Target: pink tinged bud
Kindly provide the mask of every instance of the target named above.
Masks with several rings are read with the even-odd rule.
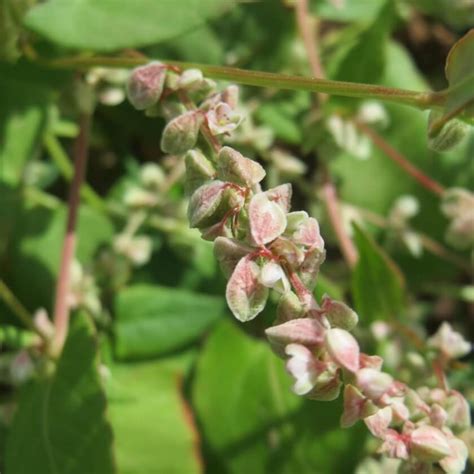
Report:
[[[276,290],[281,293],[285,293],[291,290],[289,281],[285,273],[280,265],[273,261],[268,261],[270,262],[265,263],[261,270],[260,277],[261,283],[265,286]]]
[[[241,259],[235,268],[228,282],[226,290],[226,297],[229,307],[236,318],[243,322],[249,321],[253,319],[264,309],[268,296],[268,289],[260,283],[259,277],[260,273],[260,267],[248,256]]]
[[[176,117],[169,122],[164,129],[161,140],[161,148],[165,153],[174,154],[182,154],[194,147],[197,141],[200,126],[203,122],[203,117],[201,113],[194,111],[189,111]]]
[[[447,424],[455,433],[461,433],[466,430],[471,426],[471,421],[470,408],[468,403],[461,393],[454,390],[452,390],[444,402],[443,405],[448,415]]]
[[[322,299],[321,309],[332,327],[336,327],[350,331],[358,324],[358,315],[348,306],[344,303],[331,299],[328,295],[324,295]]]
[[[364,421],[366,425],[372,434],[376,437],[381,439],[385,439],[388,429],[392,421],[392,410],[389,406],[384,408],[380,409],[374,414],[365,418]]]
[[[231,85],[224,89],[221,93],[221,100],[227,104],[233,109],[237,107],[239,99],[239,87],[236,85]]]
[[[365,413],[365,408],[367,404],[368,400],[356,387],[350,384],[347,384],[344,391],[344,410],[340,420],[341,427],[346,428],[350,427],[363,417],[368,416],[373,413]]]
[[[347,331],[338,328],[334,328],[327,331],[325,341],[326,347],[333,360],[339,365],[351,372],[356,372],[359,368],[359,346],[355,338]]]
[[[287,261],[291,268],[295,270],[299,268],[303,262],[305,257],[304,252],[295,245],[292,241],[287,238],[283,237],[278,237],[271,245],[272,254],[273,253],[283,258]]]
[[[466,464],[469,452],[467,447],[465,443],[461,440],[457,438],[448,438],[448,442],[450,449],[450,454],[438,462],[447,474],[457,474],[461,473],[465,471]]]
[[[265,333],[274,351],[284,358],[286,346],[293,343],[302,345],[308,348],[315,348],[321,346],[324,340],[324,328],[316,319],[308,318],[301,318],[291,320],[279,325],[266,329]]]
[[[321,251],[317,248],[314,248],[306,252],[303,262],[299,268],[298,273],[303,283],[311,290],[315,287],[320,267],[324,261],[326,255],[325,250]]]
[[[391,386],[393,382],[393,379],[390,375],[371,368],[363,368],[356,373],[356,386],[369,398],[374,401],[379,399]]]
[[[432,462],[436,462],[451,454],[451,450],[446,435],[441,431],[434,427],[425,425],[417,428],[410,434],[410,446],[412,454],[421,461]]]
[[[213,179],[215,176],[216,172],[211,162],[198,150],[190,150],[185,154],[186,177],[186,191],[190,194],[207,181]]]
[[[160,98],[162,93],[166,76],[166,68],[161,62],[152,62],[150,64],[136,68],[132,71],[126,86],[128,99],[133,106],[139,110],[144,110],[156,104]]]
[[[204,240],[213,241],[219,237],[223,237],[230,238],[233,236],[232,230],[227,222],[219,222],[208,227],[200,228],[201,236]]]
[[[383,443],[377,452],[379,452],[388,456],[388,457],[405,460],[409,459],[409,454],[408,447],[405,440],[404,436],[399,434],[397,431],[389,429],[385,434]]]
[[[467,354],[471,351],[471,344],[463,338],[461,334],[453,330],[450,324],[446,322],[444,322],[435,334],[428,341],[429,346],[437,349],[446,357],[450,359],[461,357]]]
[[[380,371],[383,365],[383,360],[380,356],[374,355],[370,356],[361,352],[359,362],[360,360],[360,367],[363,368],[371,368]]]
[[[245,256],[253,250],[252,248],[245,245],[236,240],[223,237],[217,237],[214,243],[214,253],[219,263],[223,273],[228,278],[231,276],[238,262]]]
[[[338,370],[323,370],[318,376],[315,384],[312,390],[306,394],[306,397],[312,400],[323,401],[331,401],[337,399],[339,396],[342,385]]]
[[[303,245],[312,249],[313,248],[319,249],[322,252],[324,249],[324,241],[320,234],[319,225],[315,218],[310,217],[303,220],[298,227],[294,233],[292,237],[294,242],[299,245]]]
[[[409,389],[405,396],[405,403],[410,413],[410,418],[415,421],[417,421],[422,418],[429,414],[430,408],[423,400],[416,391]]]
[[[247,187],[251,187],[259,183],[265,176],[265,171],[261,165],[255,161],[245,157],[242,154],[230,147],[224,145],[220,151],[217,160],[217,169],[218,177],[223,180],[232,182]]]
[[[410,416],[410,413],[402,398],[400,399],[393,399],[389,406],[391,407],[392,411],[393,419],[395,423],[402,423],[408,420]]]
[[[269,200],[278,204],[282,208],[285,213],[289,212],[291,206],[292,188],[291,184],[286,183],[270,189],[265,192]]]
[[[215,216],[223,199],[226,184],[217,180],[203,185],[196,190],[191,197],[188,209],[188,216],[191,228],[212,225],[215,221]]]
[[[295,319],[304,317],[305,310],[300,300],[296,294],[290,291],[281,296],[278,304],[277,311],[277,316],[276,323],[283,323]]]
[[[318,374],[317,366],[317,362],[310,350],[304,346],[299,344],[291,344],[286,347],[285,351],[289,358],[286,365],[288,372],[294,377],[295,381],[293,388],[293,392],[298,395],[305,395],[311,391],[315,385]]]
[[[447,413],[441,406],[437,404],[433,404],[431,407],[429,417],[430,415],[430,420],[432,425],[440,429],[442,429],[444,426],[446,422],[448,417]]]
[[[243,118],[242,114],[235,111],[227,104],[224,102],[220,102],[213,108],[206,113],[207,123],[212,134],[216,136],[218,135],[231,133],[233,131],[239,126]]]
[[[269,200],[265,193],[256,193],[250,202],[249,207],[250,230],[252,238],[256,245],[261,246],[266,244],[274,240],[284,232],[286,225],[286,215],[280,206]]]

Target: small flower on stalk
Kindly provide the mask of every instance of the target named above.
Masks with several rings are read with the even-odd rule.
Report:
[[[242,115],[234,110],[225,102],[221,102],[206,113],[207,123],[211,132],[214,136],[231,133],[238,127],[243,119]]]
[[[428,345],[439,350],[445,358],[452,359],[462,357],[470,352],[472,347],[469,342],[465,340],[461,334],[453,330],[450,324],[444,321],[437,332],[428,340]]]

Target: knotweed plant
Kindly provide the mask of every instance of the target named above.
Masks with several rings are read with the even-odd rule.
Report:
[[[190,226],[199,229],[203,239],[213,241],[215,254],[228,281],[226,291],[227,303],[234,316],[243,323],[256,318],[264,309],[272,290],[278,294],[279,301],[274,325],[265,331],[273,351],[286,361],[286,368],[294,380],[293,391],[298,395],[321,401],[331,401],[343,394],[344,408],[340,425],[346,429],[362,419],[374,437],[380,441],[379,453],[400,460],[402,472],[427,473],[439,468],[448,473],[462,473],[466,463],[467,447],[458,436],[470,426],[469,405],[459,392],[449,389],[444,374],[451,360],[470,352],[470,345],[445,322],[428,342],[439,382],[439,388],[422,387],[415,390],[383,371],[383,358],[362,352],[352,332],[358,322],[358,315],[344,303],[325,296],[318,302],[313,295],[319,270],[325,259],[325,244],[317,221],[303,210],[291,210],[292,186],[284,183],[268,190],[262,187],[266,172],[259,163],[243,155],[232,147],[223,145],[244,119],[238,105],[238,88],[232,85],[218,91],[214,82],[205,78],[199,70],[191,69],[182,71],[154,61],[131,72],[127,87],[128,98],[135,107],[151,116],[159,115],[168,120],[161,139],[161,149],[171,155],[183,155],[186,167],[186,187],[189,198],[188,214]],[[466,235],[465,227],[472,226],[458,209],[470,197],[457,191],[444,205],[445,213],[453,219],[449,234],[454,241],[459,234]]]

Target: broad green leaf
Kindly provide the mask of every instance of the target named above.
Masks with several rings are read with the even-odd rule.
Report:
[[[6,472],[17,474],[111,474],[115,472],[112,449],[113,435],[105,415],[106,399],[99,379],[96,346],[92,325],[84,315],[78,314],[74,319],[62,354],[54,373],[48,376],[40,377],[23,387],[16,413],[7,441],[5,465]]]
[[[52,197],[50,208],[34,204],[29,200],[24,204],[24,208],[20,209],[15,219],[10,241],[10,264],[6,278],[13,291],[24,304],[32,311],[40,307],[50,308],[61,255],[61,250],[66,228],[66,208]],[[86,206],[81,206],[77,227],[77,239],[76,258],[84,265],[89,265],[100,246],[110,241],[114,232],[113,226],[107,217]],[[25,286],[25,282],[33,283]]]
[[[184,474],[200,473],[201,469],[197,450],[195,430],[192,424],[192,418],[187,416],[185,402],[181,391],[181,381],[188,362],[181,357],[157,361],[115,365],[111,367],[111,375],[108,382],[109,413],[114,433],[117,463],[120,474],[145,474],[149,473]]]
[[[58,77],[56,73],[46,72],[34,65],[21,63],[15,66],[0,63],[0,180],[15,185],[20,181],[25,163],[32,158],[37,150],[42,131],[46,123],[47,109],[52,100]]]
[[[196,340],[214,322],[224,313],[224,298],[195,293],[182,289],[148,285],[136,285],[123,290],[118,296],[116,301],[115,340],[115,352],[117,357],[121,359],[132,359],[145,358],[162,354],[182,347]]]
[[[229,321],[221,323],[211,335],[198,362],[193,389],[193,400],[205,438],[213,457],[208,469],[212,473],[245,473],[306,474],[322,472],[349,472],[358,461],[365,438],[363,427],[359,426],[352,430],[342,430],[339,426],[341,407],[339,402],[320,402],[308,401],[298,397],[290,391],[291,381],[280,360],[271,352],[268,344],[257,341],[245,335]]]
[[[111,51],[119,49],[145,46],[171,39],[188,32],[224,12],[233,4],[233,0],[123,0],[50,0],[31,9],[25,17],[25,25],[35,32],[64,47],[97,51]]]
[[[365,231],[354,225],[355,240],[359,254],[359,258],[352,276],[352,292],[356,310],[362,322],[367,325],[376,320],[398,320],[403,317],[404,303],[404,282],[402,274],[396,265]]]

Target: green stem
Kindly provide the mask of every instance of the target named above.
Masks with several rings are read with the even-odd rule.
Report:
[[[55,163],[63,177],[69,182],[72,180],[74,172],[73,166],[67,154],[64,150],[60,142],[54,134],[47,133],[44,138],[44,144],[49,154]],[[99,211],[104,212],[107,206],[99,195],[85,182],[81,187],[81,195],[87,203]]]
[[[444,92],[421,92],[388,87],[377,85],[346,82],[258,71],[245,70],[236,68],[177,61],[161,60],[166,64],[182,68],[198,68],[209,78],[231,81],[241,84],[251,86],[293,90],[300,90],[318,93],[324,93],[348,97],[379,99],[383,101],[407,105],[420,109],[439,108],[445,103],[446,97]],[[134,67],[148,63],[152,59],[144,57],[90,57],[80,56],[47,61],[42,61],[45,65],[56,68],[75,69],[88,69],[94,67],[127,68]]]
[[[16,297],[4,281],[0,279],[0,299],[2,299],[6,305],[12,312],[27,328],[36,333],[44,340],[47,341],[47,337],[42,332],[34,323],[33,318],[28,311]]]

